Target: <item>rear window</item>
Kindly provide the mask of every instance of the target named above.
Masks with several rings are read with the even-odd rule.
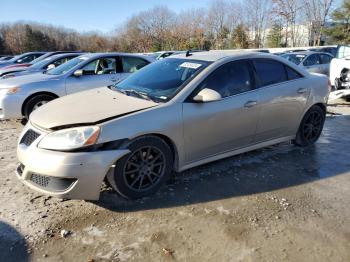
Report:
[[[332,58],[332,57],[326,54],[320,54],[320,60],[321,64],[329,64],[331,62]]]
[[[304,77],[299,73],[293,69],[288,66],[285,65],[287,76],[288,80],[292,80],[300,78]]]
[[[258,59],[254,61],[255,70],[260,81],[260,86],[265,86],[274,84],[289,80],[287,78],[285,67],[284,64],[273,60],[265,59]]]

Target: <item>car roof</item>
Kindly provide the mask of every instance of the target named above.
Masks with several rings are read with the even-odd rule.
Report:
[[[124,55],[131,56],[138,56],[136,57],[142,56],[146,56],[138,53],[131,53],[115,52],[106,52],[104,53],[87,53],[84,55],[91,57],[97,57],[114,56]]]
[[[168,58],[179,58],[191,60],[198,60],[214,62],[222,59],[230,57],[243,58],[275,58],[276,56],[272,54],[261,52],[252,51],[240,50],[226,50],[220,51],[214,50],[216,51],[211,51],[195,52],[191,53],[190,51],[191,56],[186,56],[186,53],[181,54],[177,54],[170,57]]]
[[[86,53],[81,55],[84,56],[90,59],[91,58],[107,57],[110,56],[129,56],[140,57],[146,60],[151,62],[155,60],[150,57],[151,56],[135,53],[131,53],[113,52],[109,52],[105,53]]]
[[[289,55],[305,55],[307,56],[313,54],[324,54],[333,56],[330,53],[317,51],[304,51],[300,52],[286,53]]]
[[[84,55],[83,51],[82,53],[75,52],[73,53],[61,53],[50,56],[44,59],[46,59],[46,60],[50,59],[51,60],[63,57],[75,55],[77,56]]]

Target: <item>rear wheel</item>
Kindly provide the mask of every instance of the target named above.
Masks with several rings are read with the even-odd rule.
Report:
[[[27,102],[24,107],[24,117],[27,119],[29,119],[30,114],[35,110],[38,108],[54,99],[55,99],[55,97],[51,95],[41,94],[43,95],[39,95],[35,96],[28,101]]]
[[[313,106],[307,111],[302,120],[297,133],[296,138],[294,142],[297,146],[308,146],[313,144],[317,141],[321,134],[323,127],[325,119],[325,111],[317,105]]]
[[[161,186],[170,177],[173,167],[173,157],[171,149],[162,139],[154,136],[150,136],[137,139],[130,144],[127,148],[132,152],[117,161],[114,171],[114,175],[107,178],[112,187],[122,196],[130,199],[134,199],[150,195],[156,192]]]

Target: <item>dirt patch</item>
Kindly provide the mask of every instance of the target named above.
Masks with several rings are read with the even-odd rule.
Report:
[[[199,261],[350,261],[350,190],[349,138],[350,120],[348,106],[340,105],[328,108],[333,112],[327,119],[323,135],[314,147],[301,149],[285,143],[212,163],[178,174],[154,196],[134,201],[124,200],[109,189],[104,190],[99,201],[93,202],[71,200],[65,201],[37,194],[20,183],[14,175],[16,164],[16,141],[22,127],[17,121],[0,121],[0,261]],[[62,230],[70,233],[62,237]]]

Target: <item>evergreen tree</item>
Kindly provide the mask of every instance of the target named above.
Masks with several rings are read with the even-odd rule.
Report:
[[[282,26],[279,24],[275,23],[272,27],[268,33],[267,38],[267,43],[268,47],[273,48],[278,47],[282,47]]]
[[[325,34],[329,36],[330,36],[334,43],[343,44],[349,44],[350,42],[350,0],[344,0],[341,7],[337,9],[333,12],[331,16],[333,21],[334,21],[331,27],[324,30]]]
[[[233,47],[237,48],[241,48],[244,49],[249,47],[249,43],[248,39],[249,39],[247,31],[243,24],[239,24],[233,31],[232,36],[232,43]]]

